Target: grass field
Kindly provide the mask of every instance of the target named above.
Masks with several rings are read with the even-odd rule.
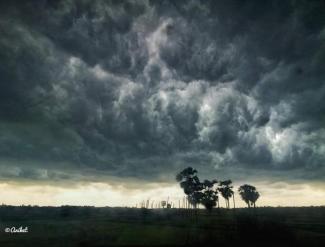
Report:
[[[325,246],[325,207],[287,208],[265,208],[228,210],[224,209],[216,209],[210,213],[204,210],[159,209],[114,208],[74,207],[23,207],[1,206],[0,211],[0,247],[20,246],[134,246],[242,246],[246,245],[253,246]],[[5,233],[5,227],[21,227],[28,227],[28,233]]]

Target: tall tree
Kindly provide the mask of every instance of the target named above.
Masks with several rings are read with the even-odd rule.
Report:
[[[256,202],[260,196],[259,192],[255,190],[255,192],[254,190],[251,196],[251,199],[250,200],[254,207],[255,209],[256,205]]]
[[[188,167],[176,175],[176,180],[180,183],[180,187],[182,188],[184,192],[187,196],[190,203],[195,207],[196,207],[198,203],[200,203],[201,198],[202,194],[201,190],[203,189],[203,185],[200,181],[197,175],[198,171],[192,168],[193,167]]]
[[[226,203],[226,207],[229,208],[230,208],[230,205],[229,200],[232,196],[234,201],[234,191],[232,190],[233,186],[232,185],[231,186],[232,182],[231,180],[226,180],[224,181],[219,182],[219,187],[218,189],[224,199],[225,199]]]
[[[208,181],[210,180],[206,180],[201,184],[203,185],[203,189],[201,193],[200,203],[208,210],[211,211],[214,206],[215,208],[218,198],[218,190],[213,188],[215,187],[214,186],[217,182],[216,180]]]
[[[251,205],[255,207],[256,206],[256,202],[260,195],[258,191],[257,192],[256,187],[248,184],[244,184],[239,187],[238,191],[241,197],[245,202],[248,205],[249,209]]]

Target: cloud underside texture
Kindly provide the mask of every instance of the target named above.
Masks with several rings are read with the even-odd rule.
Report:
[[[281,172],[288,178],[323,179],[325,174],[325,72],[325,1],[200,1],[68,1],[0,1],[0,165],[1,179],[78,179],[89,176],[135,177],[146,180],[164,176],[169,177],[183,167],[192,166],[207,174],[221,174],[225,170],[248,174],[254,171],[270,174]]]

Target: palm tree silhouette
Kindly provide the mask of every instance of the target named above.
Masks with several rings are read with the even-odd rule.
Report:
[[[256,187],[248,184],[244,184],[239,187],[238,191],[241,197],[245,202],[248,206],[250,209],[251,205],[255,207],[254,208],[256,207],[256,202],[260,195],[258,191],[257,192]]]
[[[252,192],[251,198],[251,202],[253,205],[255,209],[256,206],[256,202],[260,195],[258,191],[256,191],[256,190]]]
[[[227,180],[219,182],[219,186],[218,190],[221,194],[224,199],[225,199],[226,203],[226,207],[229,208],[230,208],[229,198],[233,197],[233,202],[234,200],[234,191],[232,190],[233,186],[232,185],[231,186],[232,182],[231,180]],[[234,204],[235,206],[235,203]]]

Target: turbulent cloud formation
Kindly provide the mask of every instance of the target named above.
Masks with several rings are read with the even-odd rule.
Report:
[[[270,174],[281,171],[290,179],[299,174],[299,178],[322,179],[325,174],[325,28],[324,1],[214,1],[86,1],[0,1],[0,162],[2,179],[78,179],[95,176],[137,177],[142,179],[167,178],[173,179],[175,172],[189,164],[208,174],[242,170],[246,175],[260,170]]]

